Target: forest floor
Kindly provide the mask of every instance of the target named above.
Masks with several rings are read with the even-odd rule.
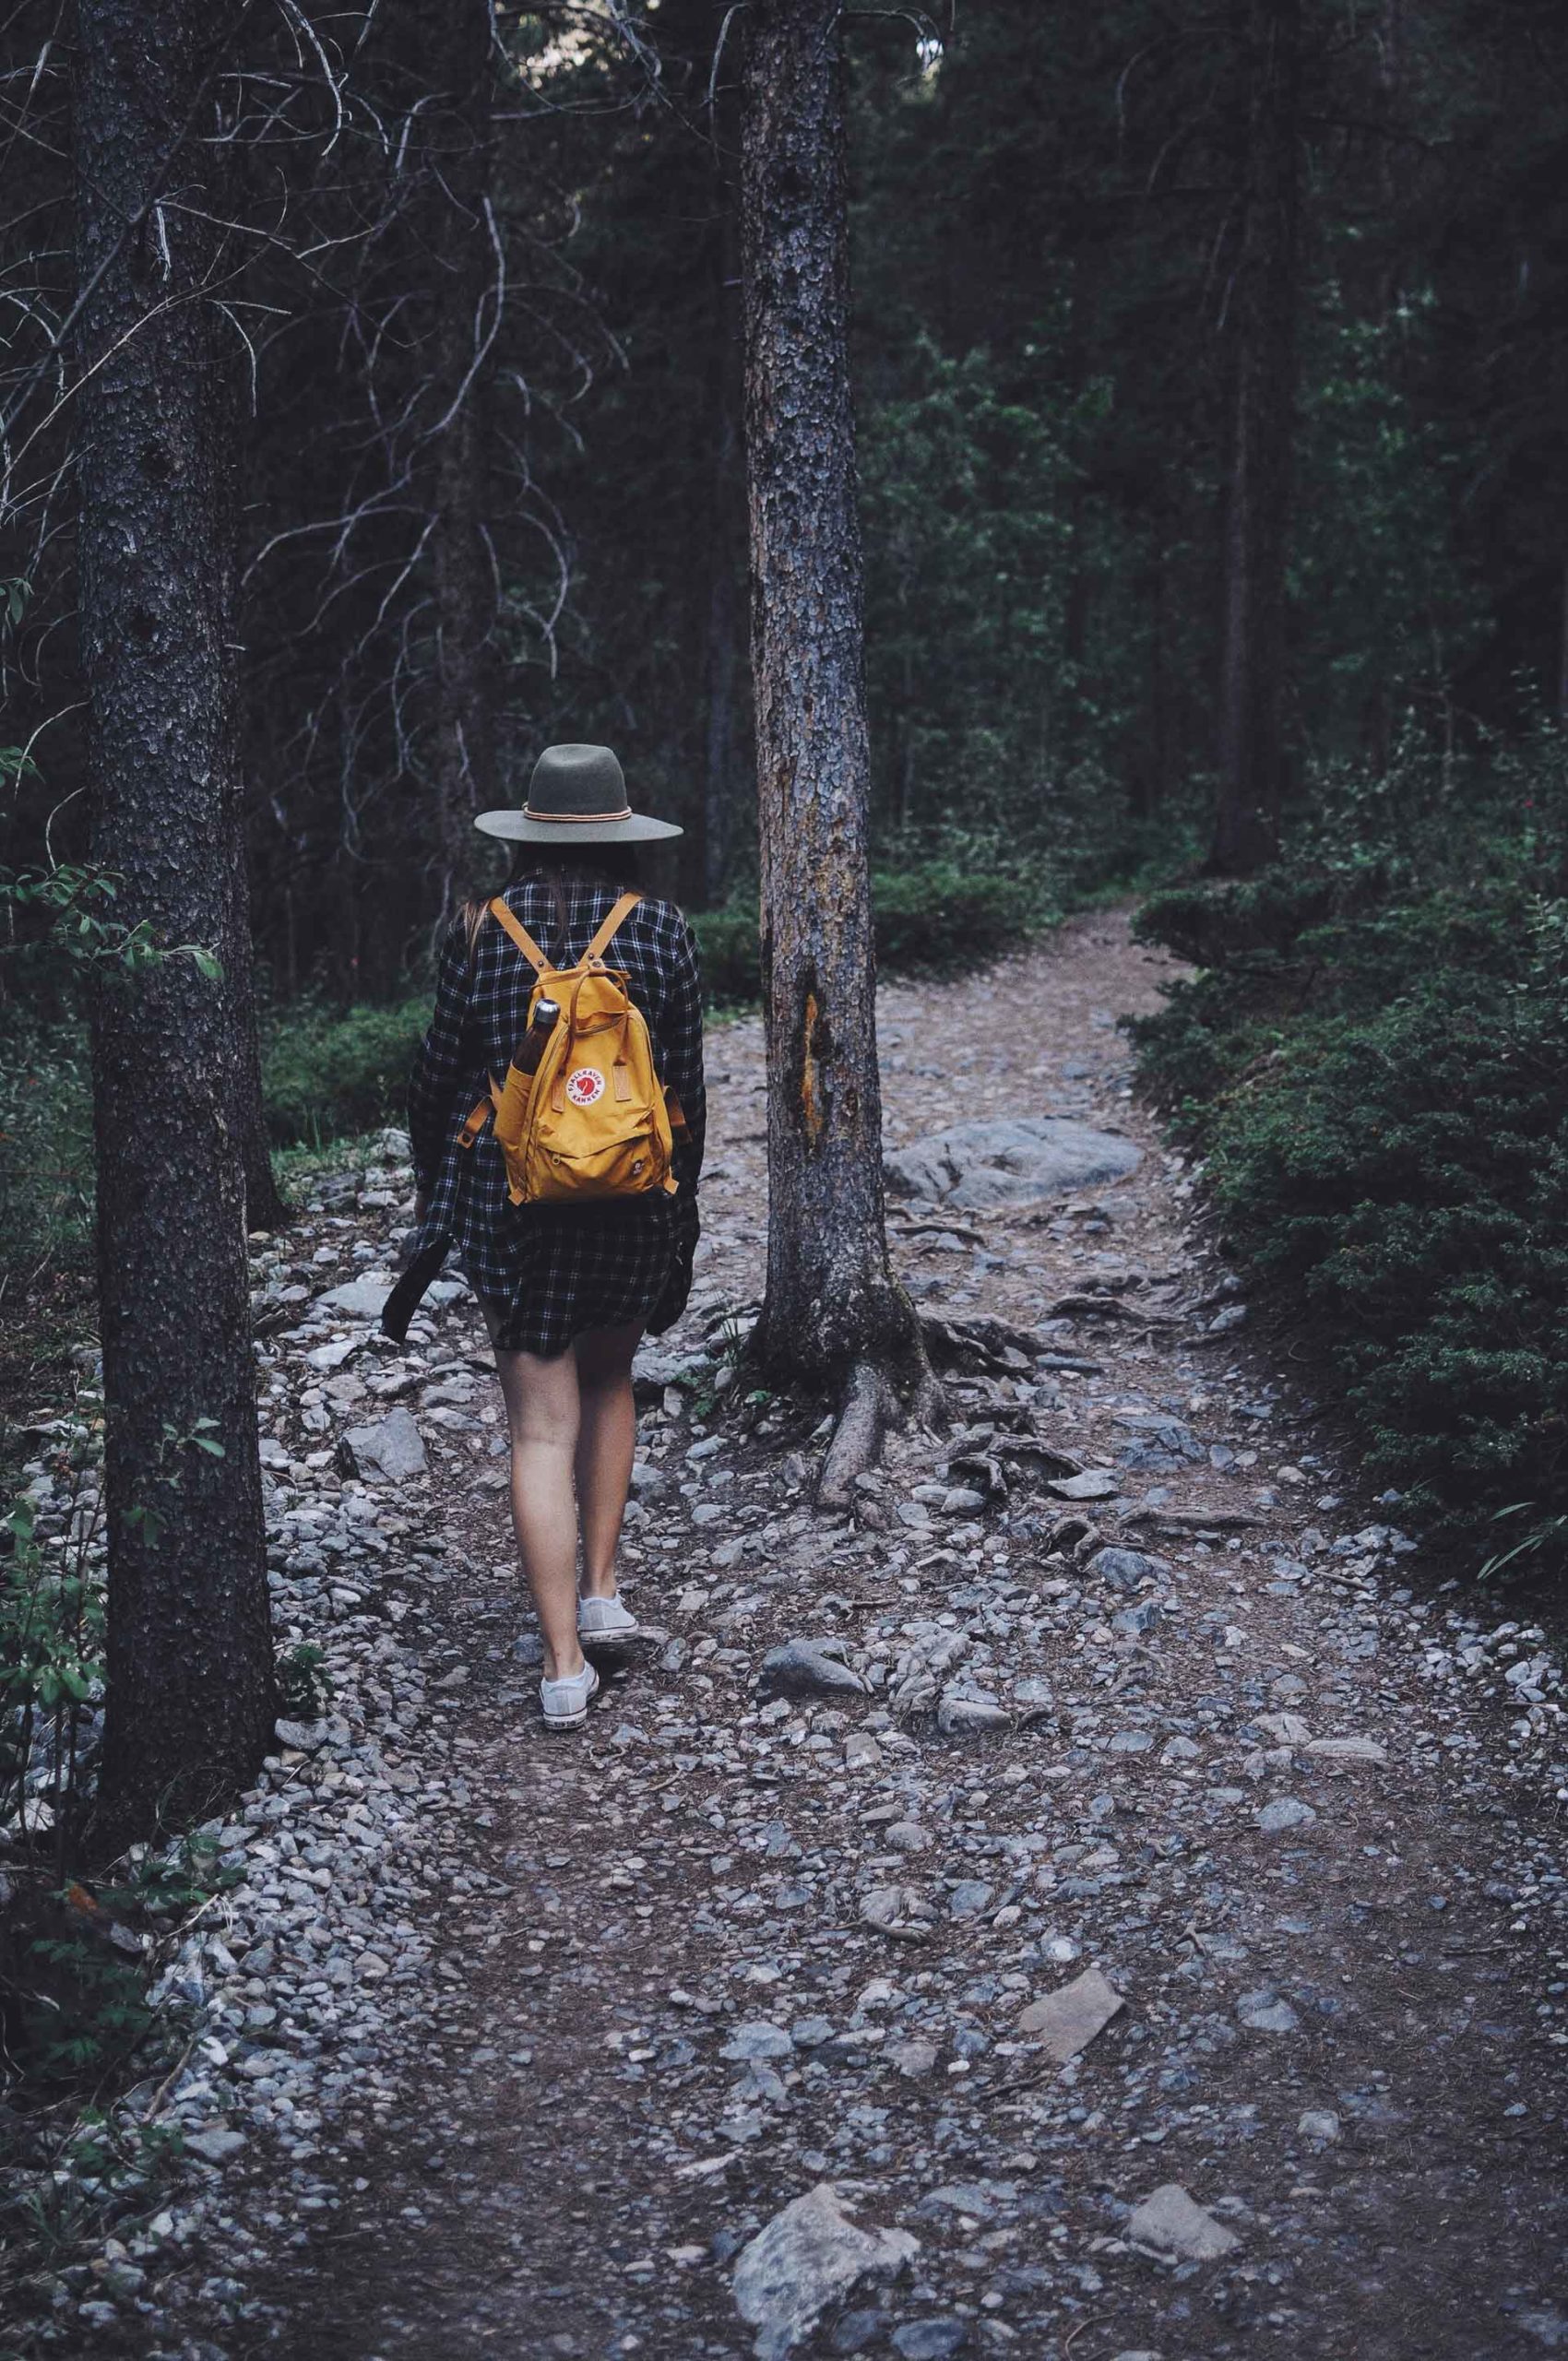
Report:
[[[1561,1774],[1534,1635],[1476,1612],[1356,1488],[1283,1340],[1253,1330],[1197,1221],[1191,1180],[1134,1101],[1117,1015],[1154,1006],[1163,964],[1102,912],[981,979],[887,987],[880,997],[889,1140],[992,1113],[1063,1113],[1129,1134],[1144,1153],[1130,1177],[1040,1207],[898,1224],[897,1262],[929,1311],[1033,1331],[1045,1365],[953,1382],[958,1418],[1028,1429],[1113,1478],[1075,1539],[1041,1477],[980,1514],[950,1512],[942,1439],[901,1436],[855,1520],[814,1514],[803,1486],[811,1439],[726,1421],[706,1380],[662,1384],[759,1291],[765,1194],[761,1027],[744,1020],[715,1033],[706,1251],[687,1322],[658,1348],[623,1582],[654,1636],[614,1666],[581,1734],[540,1728],[506,1522],[499,1416],[470,1300],[443,1304],[399,1354],[327,1309],[277,1339],[267,1418],[282,1611],[323,1623],[339,1691],[223,1833],[256,1893],[193,1974],[219,2038],[184,2105],[206,2123],[207,2192],[98,2283],[89,2349],[291,2361],[864,2354],[901,2361],[1015,2354],[1023,2361],[1509,2361],[1568,2347]],[[798,2344],[782,2323],[812,2265],[785,2240],[773,2310],[749,2327],[736,2308],[736,2261],[778,2212],[825,2182],[861,2230],[918,2240],[897,2274],[847,2275]],[[275,1296],[386,1266],[405,1186],[376,1170],[343,1180],[275,1250]],[[342,1475],[342,1435],[390,1404],[412,1407],[429,1460],[401,1482]],[[765,1703],[764,1655],[791,1638],[827,1643],[861,1686]],[[1094,1966],[1124,2003],[1096,2035],[1029,2008]],[[855,2245],[826,2218],[817,2251]],[[1021,1105],[1017,1040],[1035,1051]]]

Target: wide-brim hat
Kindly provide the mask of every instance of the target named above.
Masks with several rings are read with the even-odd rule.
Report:
[[[477,829],[498,838],[557,845],[639,842],[680,836],[682,827],[632,811],[620,762],[611,748],[591,744],[562,744],[546,748],[538,758],[530,777],[527,798],[520,809],[497,809],[476,815]]]

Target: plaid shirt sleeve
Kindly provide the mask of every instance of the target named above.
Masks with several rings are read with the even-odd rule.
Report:
[[[409,1095],[409,1124],[417,1191],[426,1196],[433,1191],[452,1128],[454,1100],[481,1061],[469,1019],[469,947],[466,927],[458,919],[448,932],[440,958],[434,1011],[411,1073]]]

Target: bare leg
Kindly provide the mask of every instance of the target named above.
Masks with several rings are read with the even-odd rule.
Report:
[[[511,1437],[511,1505],[523,1572],[534,1600],[542,1636],[546,1679],[570,1678],[582,1669],[583,1659],[576,1631],[576,1559],[577,1524],[573,1472],[580,1423],[577,1364],[571,1349],[549,1359],[528,1352],[497,1350],[495,1358],[508,1415]]]
[[[636,1420],[631,1377],[632,1360],[643,1332],[640,1323],[584,1334],[575,1343],[581,1417],[575,1461],[577,1509],[583,1548],[582,1596],[613,1597],[616,1593],[614,1563],[629,1488],[636,1442]]]

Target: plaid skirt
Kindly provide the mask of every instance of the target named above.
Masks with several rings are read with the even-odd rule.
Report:
[[[678,1319],[687,1301],[699,1226],[695,1192],[684,1189],[676,1198],[651,1194],[619,1204],[509,1207],[481,1240],[464,1240],[459,1256],[470,1284],[495,1313],[494,1341],[499,1347],[553,1358],[585,1332],[636,1323],[659,1335]]]

